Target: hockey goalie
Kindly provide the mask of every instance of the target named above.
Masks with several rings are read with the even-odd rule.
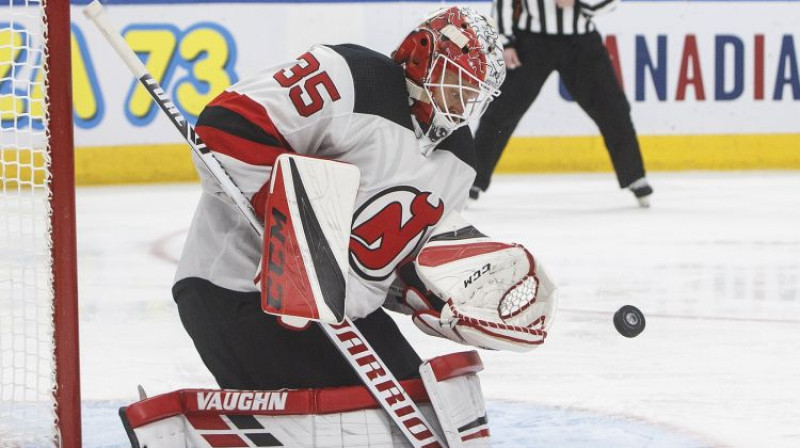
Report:
[[[404,39],[390,57],[357,45],[316,45],[294,60],[284,62],[229,87],[206,106],[194,127],[207,153],[195,157],[203,189],[182,253],[172,291],[181,321],[220,390],[187,389],[147,398],[120,410],[133,446],[155,448],[224,446],[476,448],[489,446],[490,435],[478,373],[483,367],[476,350],[422,360],[385,309],[405,312],[424,333],[481,349],[524,352],[542,345],[556,313],[555,288],[540,263],[524,246],[491,239],[460,218],[474,175],[474,143],[467,123],[481,117],[505,78],[503,51],[491,19],[468,7],[452,6],[432,12]],[[205,169],[197,159],[212,155],[241,194],[237,196],[220,187],[219,173]],[[253,220],[243,216],[240,195],[252,210]]]
[[[477,352],[471,351],[435,357],[420,364],[418,377],[399,382],[441,437],[441,444],[415,445],[405,438],[367,390],[359,386],[306,389],[254,390],[181,390],[144,400],[122,409],[120,413],[134,445],[156,448],[234,446],[356,447],[427,447],[474,448],[491,446],[487,415],[477,374],[483,367]],[[557,310],[556,288],[539,262],[522,245],[504,243],[485,236],[455,213],[450,213],[435,227],[417,255],[399,266],[398,278],[392,286],[384,304],[386,308],[411,316],[415,325],[426,334],[483,349],[525,352],[540,346],[545,340]]]

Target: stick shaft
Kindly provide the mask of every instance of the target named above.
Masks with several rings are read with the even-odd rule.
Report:
[[[147,69],[116,28],[108,19],[105,10],[98,0],[94,0],[83,11],[84,15],[93,22],[115,51],[132,72],[139,80],[155,102],[167,116],[208,170],[217,181],[225,192],[234,202],[236,206],[259,236],[263,235],[263,226],[257,216],[251,204],[199,137],[191,125],[173,103],[169,96],[159,84],[150,74]]]
[[[345,318],[343,323],[335,326],[319,323],[325,333],[356,372],[363,383],[403,433],[414,448],[433,448],[446,446],[439,438],[418,408],[358,329],[349,319]],[[255,231],[262,237],[264,232],[263,225],[256,215],[250,203],[219,162],[208,149],[156,80],[152,78],[145,66],[106,16],[105,10],[98,0],[94,0],[84,10],[84,15],[94,23],[135,76],[139,79],[156,103],[168,117],[225,192],[235,203],[238,209],[248,220]]]

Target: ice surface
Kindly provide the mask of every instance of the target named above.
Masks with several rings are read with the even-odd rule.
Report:
[[[486,368],[481,376],[495,447],[787,448],[800,446],[800,202],[800,172],[739,172],[735,173],[656,173],[649,176],[656,190],[651,209],[638,209],[630,192],[617,190],[612,174],[501,176],[465,213],[466,218],[492,237],[525,244],[561,287],[561,312],[545,346],[528,354],[481,352]],[[116,416],[118,406],[137,400],[136,384],[143,384],[151,395],[189,387],[216,387],[181,326],[170,292],[176,261],[199,191],[199,184],[80,188],[77,195],[84,437],[86,447],[123,447],[127,440]],[[637,305],[647,316],[647,329],[638,337],[630,340],[615,333],[612,313],[623,304]],[[402,316],[397,319],[424,358],[467,348],[423,335]]]

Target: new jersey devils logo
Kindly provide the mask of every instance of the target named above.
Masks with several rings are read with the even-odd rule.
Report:
[[[421,192],[415,188],[404,186],[385,190],[373,197],[356,211],[350,241],[350,265],[361,277],[371,280],[383,280],[390,276],[399,262],[413,252],[422,241],[426,230],[440,220],[444,211],[444,203],[439,199],[434,199],[430,192]]]

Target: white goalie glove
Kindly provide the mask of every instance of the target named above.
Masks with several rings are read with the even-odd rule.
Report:
[[[398,273],[401,281],[394,285],[386,307],[412,314],[413,321],[425,333],[480,348],[524,352],[543,344],[557,311],[556,288],[541,266],[524,246],[495,241],[481,234],[455,213],[447,216],[437,227],[414,261],[401,266]]]

